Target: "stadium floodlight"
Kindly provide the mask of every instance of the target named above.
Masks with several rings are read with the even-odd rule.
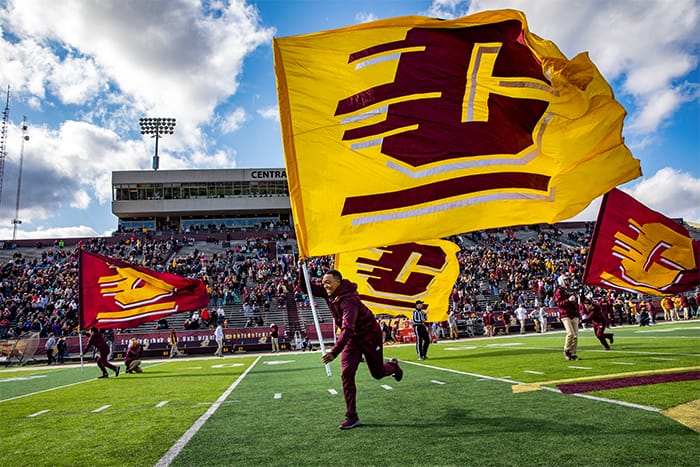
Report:
[[[155,139],[155,153],[153,159],[153,170],[159,170],[158,140],[165,135],[172,135],[174,132],[174,128],[176,124],[176,118],[147,117],[139,120],[142,135],[149,135]]]

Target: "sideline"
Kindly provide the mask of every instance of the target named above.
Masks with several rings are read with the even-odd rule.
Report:
[[[168,467],[196,433],[197,433],[206,422],[216,411],[228,397],[232,392],[255,366],[263,356],[259,355],[253,362],[236,380],[189,429],[182,436],[163,456],[155,465],[155,467]]]

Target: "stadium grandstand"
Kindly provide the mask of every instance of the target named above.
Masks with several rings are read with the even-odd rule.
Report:
[[[187,355],[214,353],[214,328],[219,321],[225,326],[225,352],[234,352],[269,349],[270,323],[278,324],[282,349],[300,349],[318,342],[308,297],[298,285],[297,248],[284,169],[251,169],[113,172],[113,212],[119,220],[117,229],[111,237],[4,241],[0,250],[0,293],[0,348],[6,363],[44,362],[43,343],[50,332],[67,339],[69,360],[79,356],[78,321],[78,248],[82,248],[156,270],[202,279],[207,285],[210,300],[207,309],[191,310],[131,329],[109,331],[115,357],[123,355],[128,341],[134,336],[144,344],[146,356],[167,356],[169,329],[177,330],[179,351]],[[460,274],[451,294],[450,308],[456,313],[460,338],[484,335],[483,316],[489,310],[496,316],[495,335],[506,334],[513,318],[512,310],[522,303],[531,312],[536,300],[546,306],[548,328],[561,327],[552,299],[557,277],[565,272],[580,286],[594,223],[565,222],[471,232],[449,238],[459,245]],[[656,319],[676,319],[665,314],[656,298],[596,289],[593,295],[610,304],[607,310],[616,325],[637,325],[637,302],[652,301]],[[385,316],[380,318],[388,341],[405,341],[414,338],[407,318]],[[315,300],[324,340],[334,339],[332,319],[324,300]],[[334,265],[329,256],[308,261],[311,277],[319,277]],[[700,292],[687,293],[692,309],[691,318],[697,318]],[[526,329],[532,333],[540,323],[528,318]],[[449,335],[446,323],[440,323],[439,339]],[[698,239],[699,229],[687,225],[693,237]]]

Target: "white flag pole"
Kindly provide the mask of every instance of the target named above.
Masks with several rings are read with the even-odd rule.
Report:
[[[311,286],[310,278],[305,259],[302,263],[302,268],[306,285],[308,295],[310,300],[310,304],[316,330],[319,340],[320,348],[323,356],[326,353],[324,341],[320,326],[319,320],[315,306],[313,294]],[[330,364],[325,364],[326,372],[329,377],[333,375],[332,374]]]
[[[82,335],[82,331],[78,331],[79,337],[80,357],[80,361],[81,373],[84,373],[83,358],[83,354]]]

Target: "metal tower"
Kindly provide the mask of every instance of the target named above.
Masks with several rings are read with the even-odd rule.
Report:
[[[20,199],[22,179],[22,175],[24,152],[24,148],[25,142],[29,140],[29,136],[27,135],[27,131],[28,127],[26,121],[26,117],[24,117],[22,124],[22,133],[23,131],[20,156],[19,171],[17,187],[16,202],[16,206],[15,217],[12,221],[13,227],[13,238],[12,236],[13,243],[16,238],[17,226],[23,222],[19,218]]]
[[[6,141],[7,137],[7,128],[9,120],[9,110],[10,88],[8,84],[6,101],[6,105],[3,113],[2,126],[0,130],[0,205],[2,201],[2,191],[4,175],[4,169],[5,161],[7,153]]]

